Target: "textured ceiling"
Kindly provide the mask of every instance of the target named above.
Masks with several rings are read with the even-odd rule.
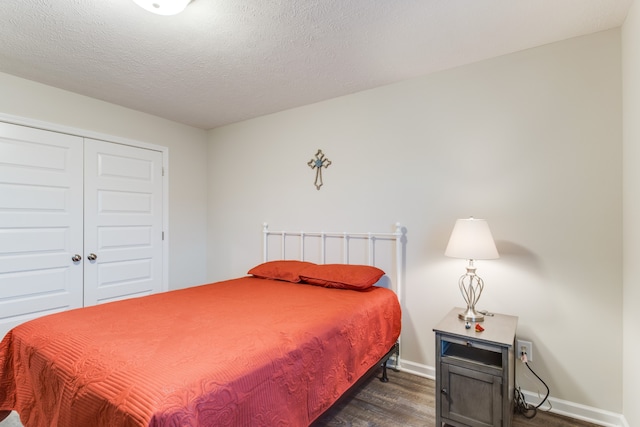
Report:
[[[423,75],[436,71],[556,41],[617,27],[623,23],[632,0],[194,0],[182,14],[170,17],[153,15],[127,0],[1,0],[0,5],[0,71],[201,128],[206,129]]]

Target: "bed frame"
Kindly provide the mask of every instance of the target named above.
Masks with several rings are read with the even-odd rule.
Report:
[[[404,246],[406,239],[406,230],[397,222],[393,232],[350,232],[298,231],[270,230],[267,223],[263,223],[263,262],[275,259],[296,259],[302,261],[309,261],[321,264],[334,263],[371,265],[381,268],[388,273],[378,285],[389,288],[395,292],[402,308],[403,271],[404,267]],[[380,367],[382,368],[381,382],[388,382],[387,363],[392,358],[394,363],[394,370],[399,369],[400,351],[400,336],[396,343],[382,358],[379,364],[374,366],[361,379],[367,378]],[[280,254],[271,256],[275,252]],[[359,385],[359,380],[354,386]]]
[[[403,284],[405,232],[401,225],[396,223],[394,231],[378,233],[370,232],[365,233],[333,232],[271,231],[265,223],[263,229],[264,247],[263,258],[265,262],[271,259],[296,259],[327,264],[333,263],[373,265],[389,273],[381,278],[377,286],[385,287],[395,292],[399,302],[402,307],[402,284]],[[381,381],[387,382],[387,362],[395,355],[395,369],[399,368],[400,337],[384,355],[342,395],[347,397],[351,391],[382,369]],[[137,302],[132,300],[120,302],[125,305]],[[2,412],[0,416],[1,421],[8,413]],[[398,311],[394,303],[394,312]],[[384,292],[388,298],[388,292]]]

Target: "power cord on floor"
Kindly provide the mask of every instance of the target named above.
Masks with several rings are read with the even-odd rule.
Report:
[[[515,411],[521,414],[527,418],[532,418],[536,416],[538,410],[544,403],[548,399],[550,392],[550,390],[546,383],[541,379],[539,375],[535,373],[529,365],[527,358],[527,354],[523,352],[520,358],[526,366],[545,387],[547,391],[545,396],[539,404],[535,406],[526,402],[526,400],[519,386],[514,390],[515,396]]]

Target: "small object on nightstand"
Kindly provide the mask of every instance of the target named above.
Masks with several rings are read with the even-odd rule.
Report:
[[[470,329],[471,327],[471,325],[469,321],[466,321],[465,324],[465,329]]]
[[[476,323],[475,327],[475,331],[477,332],[481,332],[485,330],[484,329],[479,323]]]

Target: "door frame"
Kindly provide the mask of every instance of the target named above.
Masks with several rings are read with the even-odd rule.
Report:
[[[163,232],[162,249],[163,254],[162,259],[163,266],[162,271],[162,291],[169,291],[169,285],[169,186],[169,170],[168,166],[169,148],[167,147],[131,139],[73,127],[22,117],[5,114],[0,112],[0,121],[12,124],[25,126],[38,129],[72,135],[84,138],[88,138],[146,149],[162,152],[163,181],[162,195],[163,199],[162,210],[162,228]]]

